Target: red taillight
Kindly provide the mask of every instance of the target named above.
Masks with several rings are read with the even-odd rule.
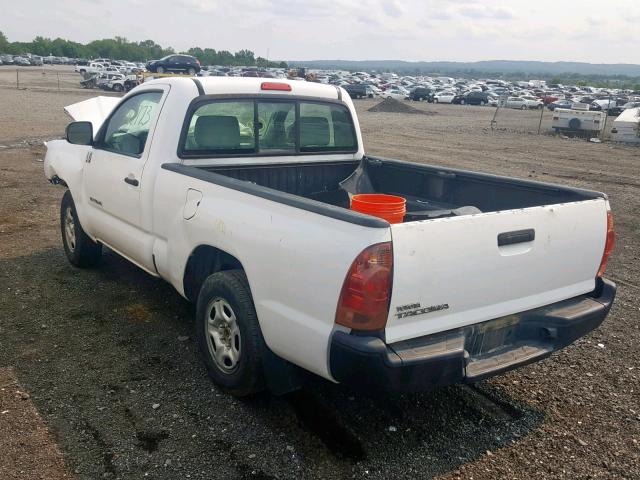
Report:
[[[388,314],[392,283],[393,265],[393,254],[391,242],[384,242],[367,248],[357,257],[351,266],[344,281],[337,308],[335,322],[346,327],[358,330],[379,330],[385,327]]]
[[[598,277],[602,277],[604,274],[606,269],[607,263],[613,251],[615,243],[615,236],[613,220],[613,216],[611,211],[607,211],[607,224],[606,241],[604,250],[600,266],[597,275]]]
[[[286,91],[291,91],[292,89],[291,85],[285,83],[271,82],[263,82],[261,85],[261,90],[265,90]]]

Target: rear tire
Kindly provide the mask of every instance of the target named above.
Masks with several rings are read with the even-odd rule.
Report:
[[[93,241],[84,231],[80,223],[72,196],[68,189],[63,196],[61,203],[60,217],[61,223],[61,232],[64,250],[70,263],[76,267],[83,268],[94,266],[100,262],[102,254],[102,245]]]
[[[203,284],[198,296],[195,327],[197,340],[209,375],[214,382],[233,396],[245,396],[261,392],[265,387],[263,364],[263,353],[266,349],[246,276],[242,270],[227,270],[210,275]]]
[[[527,106],[526,105],[522,105],[521,108],[521,110],[526,110],[527,108]]]
[[[481,99],[480,106],[485,106],[486,104],[486,102],[482,100]]]
[[[188,70],[188,74],[193,76],[196,73],[194,68],[189,68]]]

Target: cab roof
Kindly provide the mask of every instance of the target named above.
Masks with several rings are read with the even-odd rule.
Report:
[[[336,100],[341,97],[349,97],[336,86],[301,80],[275,79],[247,77],[198,77],[192,78],[166,77],[145,83],[145,85],[159,83],[174,85],[179,88],[187,85],[192,89],[194,85],[200,84],[206,95],[225,94],[236,94],[285,95],[323,98]],[[285,84],[291,87],[290,91],[264,89],[262,84]]]

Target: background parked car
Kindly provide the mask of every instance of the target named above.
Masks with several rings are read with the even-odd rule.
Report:
[[[481,91],[472,91],[459,97],[459,99],[457,95],[454,99],[452,103],[458,103],[462,105],[466,104],[473,105],[479,105],[483,106],[489,104],[493,97],[489,93]]]
[[[571,109],[573,105],[574,102],[570,100],[566,99],[562,100],[559,100],[555,102],[553,102],[549,104],[548,105],[549,110],[553,111],[557,108],[567,109]]]
[[[367,85],[361,84],[350,84],[343,87],[347,92],[351,98],[356,98],[356,99],[369,97],[372,98],[374,93],[368,91]]]
[[[24,66],[29,66],[31,65],[30,61],[26,57],[16,56],[13,58],[13,62],[15,65]]]
[[[533,109],[538,109],[543,108],[544,105],[542,100],[536,97],[532,96],[527,96],[525,95],[520,98],[524,99],[526,103],[528,108]]]
[[[382,95],[385,98],[393,98],[399,100],[403,100],[408,98],[409,96],[409,92],[404,89],[396,88],[392,88],[383,92]]]
[[[153,60],[147,63],[146,67],[150,72],[162,74],[166,72],[181,73],[187,73],[194,76],[196,73],[200,72],[201,68],[200,62],[195,57],[187,55],[170,55],[158,60]]]
[[[411,100],[418,101],[422,101],[426,100],[428,101],[432,101],[432,91],[425,87],[418,86],[410,90],[409,97]]]
[[[524,98],[520,97],[508,97],[504,107],[523,110],[527,110],[529,107],[526,100]]]
[[[435,103],[452,103],[453,100],[455,96],[454,92],[447,91],[443,91],[435,94],[433,98]]]

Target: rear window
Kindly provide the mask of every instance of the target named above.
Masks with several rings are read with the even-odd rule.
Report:
[[[331,152],[350,153],[357,151],[357,142],[354,125],[349,111],[344,105],[322,102],[287,100],[289,99],[247,100],[212,100],[191,109],[182,138],[181,156],[194,157],[203,157],[233,155],[288,155]]]

